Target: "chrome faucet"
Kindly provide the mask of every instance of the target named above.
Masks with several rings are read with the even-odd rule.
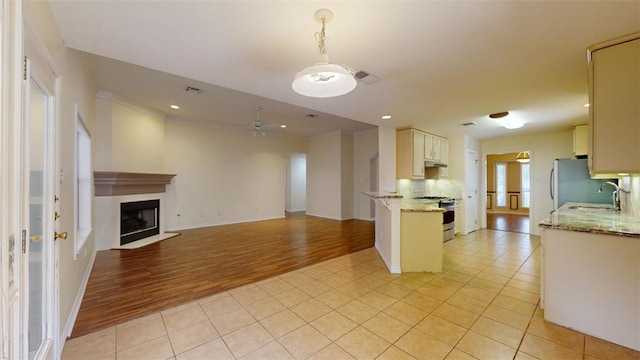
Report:
[[[598,189],[598,193],[602,193],[602,190],[605,185],[609,185],[614,186],[615,190],[612,194],[612,198],[614,209],[614,211],[619,211],[621,210],[620,203],[620,191],[624,192],[629,193],[629,191],[621,188],[616,184],[612,182],[608,181],[606,181],[601,184]]]

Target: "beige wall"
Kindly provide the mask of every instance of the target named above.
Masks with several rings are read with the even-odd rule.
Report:
[[[309,140],[307,156],[307,214],[317,216],[335,219],[342,219],[342,209],[341,194],[342,190],[341,167],[341,154],[342,136],[338,131],[330,134],[321,135]]]
[[[306,153],[306,142],[272,136],[254,137],[250,131],[242,132],[224,131],[212,128],[195,126],[169,120],[165,125],[164,156],[164,172],[176,175],[171,184],[167,186],[165,219],[168,230],[172,230],[284,217],[286,197],[285,190],[288,153]]]
[[[164,151],[165,129],[164,115],[131,104],[110,94],[100,93],[97,98],[97,130],[95,138],[96,152],[95,170],[106,171],[138,172],[149,173],[162,173],[164,169]]]
[[[95,115],[95,86],[92,75],[79,69],[86,69],[84,55],[79,52],[69,49],[65,49],[56,54],[55,60],[60,66],[62,82],[60,136],[61,149],[60,158],[61,171],[65,176],[61,186],[61,229],[74,229],[73,215],[76,209],[74,198],[75,190],[74,182],[75,176],[75,152],[74,145],[76,136],[73,125],[75,120],[74,103],[78,105],[78,110],[93,139],[94,133]],[[79,308],[84,284],[88,279],[95,247],[94,242],[95,235],[91,234],[76,257],[74,257],[74,242],[69,239],[60,242],[59,261],[60,285],[60,324],[67,333],[61,332],[61,336],[68,335],[72,329],[76,313]],[[95,217],[92,222],[95,230]]]
[[[396,129],[392,127],[379,127],[378,130],[379,156],[379,191],[388,192],[394,192],[397,190],[396,169]]]
[[[341,207],[340,218],[341,220],[352,219],[354,215],[354,136],[341,134],[340,159],[340,172],[341,186],[340,197]]]
[[[354,147],[353,160],[354,178],[353,202],[354,204],[353,215],[355,219],[372,220],[374,218],[371,214],[371,208],[376,206],[368,196],[364,195],[363,192],[371,191],[372,180],[378,181],[371,178],[371,161],[379,162],[378,153],[378,134],[377,129],[372,131],[366,131],[355,134],[353,139]]]

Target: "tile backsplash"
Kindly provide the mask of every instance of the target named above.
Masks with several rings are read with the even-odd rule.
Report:
[[[463,194],[461,187],[451,180],[442,179],[436,180],[421,180],[399,179],[397,182],[397,192],[407,198],[413,198],[419,196],[443,196],[457,199],[461,199]]]
[[[421,180],[399,179],[397,182],[397,192],[407,198],[413,198],[419,196],[444,196],[459,199],[463,197],[464,191],[462,190],[465,184],[443,179],[437,180]],[[621,202],[622,209],[640,217],[640,175],[630,176],[628,188],[631,193],[622,193]]]

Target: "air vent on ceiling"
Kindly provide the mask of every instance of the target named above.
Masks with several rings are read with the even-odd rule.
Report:
[[[377,82],[380,78],[376,76],[361,70],[357,72],[354,76],[357,79],[363,82],[363,83],[370,84]]]
[[[462,125],[465,126],[470,126],[477,125],[477,123],[472,121],[472,122],[463,123]]]
[[[190,92],[188,93],[198,94],[202,91],[201,90],[197,88],[191,86],[187,86],[185,89],[185,91]]]

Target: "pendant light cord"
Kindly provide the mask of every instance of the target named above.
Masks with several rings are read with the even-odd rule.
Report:
[[[325,19],[323,16],[322,21],[322,28],[320,32],[316,32],[315,35],[321,55],[326,55],[326,45],[325,24]]]

